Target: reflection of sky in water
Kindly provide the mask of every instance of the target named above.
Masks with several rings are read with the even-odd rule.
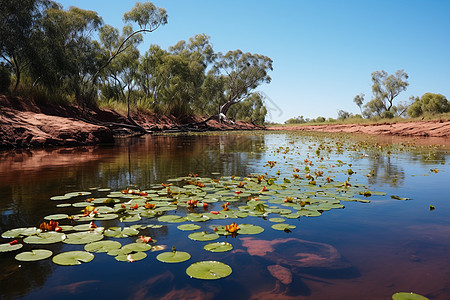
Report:
[[[369,190],[386,192],[387,196],[371,196],[371,203],[343,202],[345,209],[326,211],[320,217],[286,220],[297,227],[290,234],[273,230],[269,221],[259,217],[250,217],[236,221],[259,225],[265,228],[264,233],[250,237],[260,244],[279,239],[293,238],[289,248],[282,243],[275,246],[276,255],[249,255],[241,237],[223,239],[233,244],[235,251],[221,254],[206,252],[202,248],[205,243],[188,240],[187,233],[176,229],[177,224],[165,224],[161,230],[149,230],[144,233],[152,236],[170,249],[174,245],[181,251],[188,251],[193,257],[189,262],[173,265],[159,263],[155,258],[158,252],[149,252],[146,260],[136,263],[119,263],[106,254],[98,254],[92,263],[75,267],[59,267],[48,261],[26,264],[18,268],[13,254],[0,254],[0,265],[5,271],[1,281],[0,294],[4,297],[24,297],[30,299],[49,297],[79,298],[92,296],[93,291],[102,290],[102,296],[117,299],[158,299],[164,296],[176,298],[184,293],[200,299],[248,299],[252,297],[271,299],[283,297],[287,299],[353,299],[357,298],[388,299],[396,291],[412,291],[437,299],[448,299],[450,260],[448,255],[450,248],[450,212],[448,175],[449,169],[448,152],[438,149],[393,148],[391,155],[372,147],[354,148],[351,138],[335,135],[313,135],[286,133],[259,133],[249,136],[236,134],[179,136],[154,136],[124,141],[116,147],[89,147],[71,150],[45,150],[2,153],[0,164],[1,219],[0,228],[2,232],[15,227],[38,225],[43,216],[54,213],[56,204],[47,200],[52,196],[95,187],[110,187],[118,191],[127,186],[135,186],[145,189],[170,179],[196,172],[201,176],[245,175],[267,172],[273,176],[279,169],[282,177],[292,178],[293,168],[298,166],[300,176],[305,177],[305,159],[312,160],[311,171],[323,170],[325,176],[331,176],[337,181],[348,181],[353,184],[366,185]],[[230,277],[213,283],[188,278],[184,271],[191,262],[210,259],[223,261],[234,269]],[[315,263],[327,255],[325,249],[337,249],[339,260],[324,266],[309,267],[295,265],[293,248],[301,249],[298,257],[305,257]],[[211,230],[211,225],[229,225],[230,219],[200,223],[201,230]],[[56,252],[81,249],[72,244],[46,246]],[[281,276],[287,270],[292,273],[291,283],[286,285],[272,276]],[[322,148],[318,157],[316,151],[320,144],[333,146],[330,154]],[[273,152],[280,147],[294,149],[285,154]],[[412,198],[408,201],[391,200],[390,195]],[[336,152],[336,141],[341,142],[342,154]],[[104,226],[116,226],[118,221],[108,221]],[[277,161],[275,167],[264,166],[269,161]],[[119,241],[123,244],[135,241],[131,238]],[[352,169],[356,174],[346,175],[347,169]],[[429,204],[437,208],[433,211],[429,211]],[[435,168],[440,169],[438,173],[429,172]],[[318,162],[319,157],[324,157],[324,163]],[[373,177],[365,177],[372,170]],[[158,223],[151,218],[150,223]]]

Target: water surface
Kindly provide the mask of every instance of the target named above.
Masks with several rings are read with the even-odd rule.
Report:
[[[79,245],[58,244],[46,245],[27,245],[15,252],[0,253],[0,298],[5,299],[81,298],[145,299],[389,299],[393,293],[401,291],[418,293],[433,299],[450,299],[450,215],[449,148],[432,144],[437,141],[404,139],[376,140],[372,137],[322,134],[278,133],[152,136],[123,140],[113,147],[83,147],[71,149],[27,150],[0,152],[0,232],[19,227],[39,226],[45,215],[63,212],[50,197],[76,191],[92,191],[92,197],[104,197],[109,192],[99,192],[94,188],[109,188],[113,191],[134,187],[145,190],[174,178],[194,173],[202,177],[216,178],[266,173],[277,178],[276,171],[281,171],[280,180],[293,174],[293,168],[299,168],[301,176],[305,176],[305,160],[312,161],[311,172],[320,170],[324,172],[323,178],[330,176],[337,182],[347,181],[355,185],[366,186],[368,190],[386,192],[385,196],[358,197],[372,202],[341,202],[346,208],[324,211],[321,216],[285,220],[297,227],[290,232],[273,230],[268,219],[277,215],[241,219],[209,221],[200,224],[203,230],[210,230],[211,224],[249,223],[261,226],[266,230],[258,235],[230,237],[222,237],[218,240],[233,243],[233,252],[213,253],[202,250],[206,243],[187,239],[188,233],[177,229],[178,224],[160,222],[155,218],[143,219],[135,224],[162,224],[162,228],[144,230],[142,234],[151,235],[159,244],[189,252],[193,256],[189,261],[177,264],[165,264],[154,259],[160,252],[149,252],[146,259],[134,263],[118,262],[111,256],[100,252],[91,263],[70,267],[55,265],[50,259],[27,263],[15,261],[14,256],[21,251],[42,248],[51,250],[55,253],[84,249]],[[234,272],[226,278],[214,281],[197,280],[186,275],[185,270],[191,263],[203,260],[216,260],[227,263]],[[412,198],[406,201],[391,199],[390,195]],[[119,239],[122,244],[133,242],[137,238]],[[101,226],[115,226],[119,221],[109,221]],[[186,210],[179,209],[168,214],[186,214]],[[277,161],[274,167],[267,166],[267,161]],[[231,202],[232,209],[244,204]],[[220,209],[220,201],[211,208]],[[12,240],[1,238],[0,244]],[[349,175],[347,169],[351,169],[356,173]]]

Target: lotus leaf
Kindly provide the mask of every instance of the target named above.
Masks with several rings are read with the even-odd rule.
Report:
[[[50,231],[48,232],[43,232],[36,235],[30,236],[27,237],[23,239],[24,242],[28,244],[49,244],[61,242],[66,238],[65,234],[58,232]]]
[[[229,276],[232,272],[232,268],[227,265],[223,263],[216,261],[200,261],[189,266],[186,271],[187,275],[194,278],[200,279],[211,280],[223,278]]]
[[[53,253],[49,250],[43,249],[35,249],[28,252],[24,252],[20,253],[15,256],[15,259],[19,261],[36,261],[45,259],[51,257]]]
[[[219,238],[219,235],[215,233],[209,233],[202,231],[204,232],[198,232],[192,233],[189,235],[188,236],[191,240],[200,241],[210,241]]]
[[[169,252],[164,252],[160,254],[156,257],[156,259],[162,262],[171,263],[177,263],[186,261],[190,259],[191,257],[191,255],[189,253],[180,251],[173,251]]]
[[[114,249],[118,249],[122,246],[120,242],[114,241],[96,241],[98,242],[93,242],[85,245],[84,250],[90,252],[107,252]]]
[[[233,249],[233,247],[230,243],[224,242],[217,242],[215,243],[210,243],[204,246],[204,249],[211,252],[224,252],[229,251]]]
[[[69,252],[65,252],[55,255],[52,260],[55,264],[62,265],[78,265],[92,261],[94,259],[94,255],[88,252],[84,251],[67,251]]]
[[[201,226],[194,224],[182,224],[184,225],[179,225],[177,228],[183,231],[187,231],[196,230],[200,228],[201,228]]]
[[[86,231],[84,232],[78,232],[67,234],[66,237],[63,242],[69,244],[85,244],[97,241],[103,239],[103,234],[96,232]]]

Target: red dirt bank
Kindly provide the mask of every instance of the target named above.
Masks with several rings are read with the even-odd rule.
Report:
[[[306,125],[269,127],[268,130],[289,130],[308,131],[331,132],[359,133],[364,134],[406,136],[429,137],[439,137],[450,138],[450,121],[444,121],[434,120],[432,121],[424,121],[402,122],[394,123],[372,124],[338,124],[316,125]]]
[[[152,114],[137,114],[133,116],[134,124],[121,114],[109,109],[83,109],[72,106],[40,105],[25,99],[0,95],[0,148],[19,148],[60,146],[67,147],[105,143],[114,143],[114,136],[140,134],[158,132],[202,131],[211,130],[249,130],[262,129],[262,127],[239,121],[234,124],[225,124],[212,120],[205,123],[198,123],[204,120],[200,117],[191,117],[180,120],[172,116]]]

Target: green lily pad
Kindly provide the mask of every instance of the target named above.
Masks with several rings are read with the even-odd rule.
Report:
[[[162,262],[171,263],[177,263],[186,261],[190,259],[191,257],[191,255],[189,253],[180,251],[174,251],[170,252],[164,252],[160,254],[156,257],[156,259]]]
[[[14,251],[19,249],[23,247],[23,244],[16,244],[12,245],[8,243],[4,243],[6,244],[0,244],[0,252],[5,252]]]
[[[35,227],[31,227],[27,228],[17,228],[9,230],[5,232],[1,235],[4,238],[15,238],[24,236],[28,236],[38,234],[41,232],[41,229],[39,229]]]
[[[62,195],[64,196],[54,196],[49,199],[53,201],[58,201],[67,200],[71,198],[72,197],[68,196]]]
[[[58,208],[63,208],[69,207],[73,206],[69,203],[62,203],[55,206]]]
[[[269,221],[272,222],[278,223],[285,222],[285,219],[281,218],[270,218]]]
[[[66,235],[62,233],[58,232],[50,231],[48,232],[44,232],[40,233],[37,235],[29,236],[23,239],[23,243],[24,242],[28,244],[49,244],[61,242],[65,239]]]
[[[135,252],[137,253],[125,254],[120,254],[114,257],[118,261],[129,261],[129,258],[135,261],[138,261],[143,259],[147,257],[147,254],[144,252]]]
[[[153,247],[145,243],[132,243],[130,244],[125,245],[120,249],[125,253],[138,252],[142,252],[150,250]]]
[[[84,251],[67,251],[69,252],[65,252],[55,255],[52,260],[55,264],[68,266],[71,265],[78,265],[92,261],[94,259],[94,255],[88,252]]]
[[[137,215],[132,215],[124,217],[120,219],[123,222],[135,222],[141,220],[141,218],[139,214],[135,214]]]
[[[186,221],[185,220],[185,218],[177,215],[165,215],[160,217],[159,216],[158,221],[162,222],[175,223]]]
[[[67,219],[69,216],[66,214],[51,214],[53,215],[49,215],[43,218],[46,220],[56,220],[54,221],[60,220]]]
[[[229,276],[232,272],[232,268],[227,265],[223,263],[216,261],[200,261],[189,266],[186,270],[187,275],[191,277],[199,279],[212,280],[223,278]]]
[[[210,241],[219,238],[219,235],[215,233],[208,233],[204,231],[202,232],[198,232],[192,233],[187,237],[191,239],[191,240],[200,241]]]
[[[412,293],[403,292],[400,292],[393,294],[392,297],[393,300],[429,300],[429,298],[423,296],[418,294]]]
[[[90,224],[79,224],[81,225],[77,225],[73,226],[73,230],[78,231],[87,231],[91,229]]]
[[[229,251],[233,249],[233,247],[230,243],[224,242],[217,242],[215,243],[210,243],[204,246],[204,249],[211,252],[225,252]]]
[[[69,244],[85,244],[94,242],[103,239],[103,234],[96,232],[86,231],[84,232],[78,232],[67,234],[66,237],[63,242]]]
[[[104,235],[108,237],[123,238],[125,238],[131,236],[135,236],[139,234],[139,232],[137,229],[130,227],[126,227],[122,229],[123,228],[117,227],[110,227],[104,231]]]
[[[122,247],[121,243],[116,241],[111,241],[107,240],[109,241],[99,241],[90,243],[85,245],[84,250],[90,252],[107,252],[114,249],[118,249]]]
[[[272,228],[276,230],[282,230],[280,231],[287,230],[288,230],[296,228],[296,226],[295,225],[291,225],[286,223],[280,223],[272,225]]]
[[[36,261],[45,259],[51,257],[53,253],[52,251],[44,249],[35,249],[28,252],[24,252],[20,253],[15,256],[15,259],[19,261]]]
[[[73,207],[76,207],[83,208],[87,206],[92,206],[92,203],[83,201],[84,202],[77,202],[72,204]]]
[[[181,224],[183,225],[179,225],[177,228],[183,231],[187,231],[196,230],[200,228],[201,228],[201,226],[194,224]]]
[[[240,228],[238,232],[240,234],[258,234],[264,231],[264,228],[260,227],[260,226],[249,224],[240,224],[238,227]]]
[[[71,193],[67,193],[63,196],[69,197],[73,197],[84,196],[91,195],[91,192],[69,192]]]

